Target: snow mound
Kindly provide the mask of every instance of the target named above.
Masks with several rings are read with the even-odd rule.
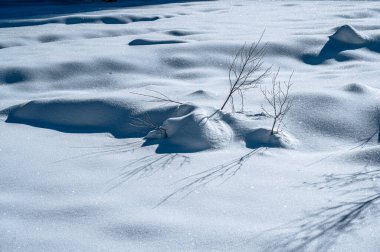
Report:
[[[97,133],[106,132],[110,133],[116,137],[141,137],[148,133],[151,128],[149,124],[159,125],[172,114],[177,111],[177,106],[169,106],[152,109],[140,109],[139,106],[132,102],[128,102],[114,99],[97,99],[87,100],[63,99],[47,100],[38,100],[15,106],[4,110],[8,115],[6,122],[13,123],[20,123],[38,127],[51,129],[64,132],[75,133]]]
[[[320,92],[316,91],[299,93],[294,96],[294,105],[289,112],[286,123],[287,127],[292,130],[291,133],[296,132],[297,138],[302,138],[304,143],[321,148],[327,147],[326,142],[324,144],[322,139],[333,140],[330,145],[335,146],[335,142],[344,140],[350,142],[365,139],[373,132],[377,131],[379,126],[377,120],[373,119],[378,117],[379,93],[373,88],[357,84],[352,84],[336,89],[331,89],[327,92]],[[311,137],[318,140],[309,141]]]
[[[180,146],[185,146],[192,150],[198,150],[216,148],[224,147],[232,141],[233,133],[230,127],[223,121],[213,118],[207,118],[210,114],[201,109],[198,109],[184,116],[175,118],[170,118],[164,122],[163,126],[166,130],[170,142]]]
[[[367,43],[367,37],[360,34],[353,27],[349,25],[344,25],[340,27],[339,27],[333,35],[329,36],[331,38],[329,39],[334,39],[334,40],[349,44],[360,45]]]
[[[190,107],[187,104],[179,107],[180,110],[186,110],[190,112],[184,115],[175,117],[168,118],[159,129],[157,129],[147,135],[147,138],[153,138],[157,136],[162,136],[162,128],[166,133],[167,143],[176,147],[176,149],[189,152],[211,149],[221,148],[226,146],[232,142],[234,133],[229,125],[219,118],[219,114],[210,118],[210,116],[214,111],[210,109]]]
[[[254,121],[243,115],[225,113],[210,107],[199,107],[191,104],[171,105],[148,108],[140,107],[137,102],[126,101],[111,98],[95,99],[73,99],[37,100],[5,109],[1,113],[7,115],[6,123],[20,123],[42,128],[46,128],[69,133],[110,133],[117,138],[144,137],[146,141],[145,145],[158,144],[157,152],[165,153],[174,152],[193,152],[211,149],[217,149],[226,147],[233,142],[244,142],[247,148],[271,147],[278,148],[286,148],[291,146],[294,141],[292,137],[284,133],[271,135],[269,129],[262,128]]]
[[[371,39],[364,35],[362,35],[351,26],[347,25],[343,25],[337,29],[335,33],[330,36],[327,42],[320,51],[318,55],[311,54],[307,53],[301,57],[304,63],[312,65],[317,65],[322,64],[331,59],[333,59],[339,62],[345,62],[349,61],[358,60],[364,61],[371,60],[371,58],[361,52],[347,52],[363,48],[375,53],[379,53],[379,40],[373,36]]]
[[[282,132],[281,133],[272,135],[271,130],[263,128],[259,128],[254,130],[253,130],[246,135],[245,138],[246,145],[248,148],[269,147],[280,147],[285,148],[290,147],[296,142],[295,138],[290,135],[286,133]]]
[[[288,148],[293,146],[296,141],[293,137],[285,133],[270,135],[270,129],[260,128],[256,122],[243,115],[225,113],[218,110],[215,114],[215,109],[204,107],[193,107],[188,108],[188,105],[183,105],[178,108],[189,113],[178,113],[183,115],[169,118],[158,128],[148,133],[146,139],[150,140],[155,139],[161,139],[159,150],[161,152],[168,152],[172,150],[183,152],[192,152],[210,149],[224,148],[234,142],[244,142],[247,148],[258,148],[262,147],[281,148]]]
[[[363,148],[358,148],[340,155],[338,158],[343,159],[341,160],[347,161],[354,162],[359,164],[372,166],[376,166],[380,165],[380,146],[378,145],[376,146],[371,146]]]
[[[344,87],[344,91],[345,91],[358,94],[366,94],[370,92],[370,88],[368,86],[360,84],[354,83],[350,83],[352,84],[349,84]]]
[[[214,98],[215,96],[211,93],[204,90],[198,90],[196,91],[186,95],[186,97],[191,98]]]

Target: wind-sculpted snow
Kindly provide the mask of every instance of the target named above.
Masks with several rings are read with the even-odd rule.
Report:
[[[371,39],[364,35],[362,35],[350,25],[345,25],[338,28],[334,34],[330,36],[328,41],[323,47],[317,56],[304,54],[303,59],[305,63],[313,65],[321,64],[330,59],[334,59],[337,61],[348,61],[355,58],[352,58],[341,53],[348,50],[354,50],[364,48],[376,53],[380,53],[380,40],[376,38]]]
[[[178,40],[164,40],[160,41],[150,40],[141,39],[137,39],[128,43],[128,45],[133,46],[137,46],[152,45],[169,44],[185,43],[184,41]]]
[[[339,27],[333,35],[329,36],[330,39],[344,43],[351,44],[362,45],[366,43],[367,43],[368,39],[367,37],[360,34],[353,27],[349,25],[345,25],[340,27]]]
[[[103,2],[103,0],[74,2],[67,6],[63,2],[39,1],[23,6],[12,3],[0,11],[0,251],[247,251],[251,252],[276,251],[308,252],[331,251],[378,251],[380,228],[378,224],[380,201],[379,191],[380,65],[380,1],[251,1],[233,0],[203,1],[170,0]],[[260,91],[272,89],[271,74],[258,87],[245,91],[243,101],[238,93],[233,97],[234,107],[230,102],[220,111],[230,88],[228,64],[241,47],[256,42],[263,32],[261,45],[265,47],[264,68],[280,69],[277,81],[286,82],[292,74],[290,94],[293,103],[277,134],[271,135],[273,119],[263,111],[272,109]]]
[[[354,84],[348,84],[343,87],[342,91],[330,93],[318,92],[303,93],[295,95],[295,104],[294,108],[290,113],[288,123],[300,129],[299,133],[303,131],[305,135],[303,139],[307,138],[309,134],[319,135],[321,137],[339,138],[342,139],[359,141],[366,138],[373,132],[377,131],[379,127],[378,121],[379,105],[378,98],[380,94],[378,90],[371,90],[371,88],[364,85]],[[313,145],[313,143],[308,144]]]
[[[171,106],[154,110],[141,111],[136,104],[126,102],[119,100],[100,99],[76,100],[64,99],[66,100],[45,100],[33,101],[8,109],[8,115],[7,122],[19,123],[23,123],[39,127],[53,129],[65,132],[85,133],[108,132],[112,134],[116,137],[143,137],[151,129],[149,125],[136,125],[135,121],[139,118],[143,118],[148,114],[152,124],[160,125],[167,118],[176,111],[175,107]]]
[[[49,82],[45,88],[58,80],[70,82],[74,77],[85,77],[94,72],[99,71],[103,73],[112,74],[125,73],[134,70],[135,65],[130,64],[126,61],[116,61],[111,59],[99,58],[92,61],[78,61],[60,62],[57,64],[52,64],[49,66],[44,66],[0,67],[0,84],[13,84],[30,83],[37,80],[40,82]],[[98,81],[102,80],[103,86],[110,82],[103,77],[89,82],[80,86],[77,82],[72,84],[72,86],[81,89],[88,87],[93,87],[98,85]],[[66,85],[67,88],[71,85]]]
[[[7,108],[0,114],[8,114],[6,122],[11,123],[22,123],[38,127],[73,133],[94,133],[107,132],[118,138],[145,137],[145,145],[158,144],[157,153],[193,152],[212,149],[224,148],[236,141],[245,141],[247,148],[272,147],[290,147],[295,142],[282,135],[274,136],[270,134],[270,130],[259,128],[248,118],[236,118],[232,115],[219,112],[212,108],[201,108],[191,105],[169,106],[153,108],[148,110],[141,109],[137,104],[120,100],[104,99],[74,100],[67,99],[63,100],[37,100]]]

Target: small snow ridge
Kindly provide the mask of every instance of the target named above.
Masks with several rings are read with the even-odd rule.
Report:
[[[351,83],[351,84],[346,85],[344,88],[345,91],[353,93],[361,94],[368,93],[369,89],[367,86],[360,84],[355,83]]]
[[[380,145],[375,145],[377,146],[369,146],[364,148],[360,148],[347,152],[343,153],[337,157],[340,158],[346,161],[348,160],[356,163],[365,165],[376,166],[380,165]]]
[[[104,99],[69,99],[37,100],[11,107],[1,112],[8,115],[6,122],[13,123],[20,123],[42,128],[46,128],[69,133],[100,133],[107,132],[118,138],[131,137],[142,137],[148,133],[151,129],[151,125],[160,125],[168,118],[177,114],[177,106],[166,106],[151,110],[147,109],[141,110],[135,103],[122,100]]]
[[[166,34],[177,37],[182,36],[186,36],[196,34],[196,32],[194,32],[183,30],[169,30],[171,31],[167,31]]]
[[[255,129],[248,133],[245,137],[246,146],[249,148],[270,147],[274,148],[276,147],[280,147],[284,148],[289,147],[296,141],[293,137],[286,133],[282,132],[281,133],[272,135],[270,129],[260,128],[257,129]]]
[[[106,24],[126,24],[136,22],[146,22],[150,21],[151,22],[161,18],[157,16],[146,16],[124,15],[109,16],[93,15],[71,15],[69,16],[65,16],[49,18],[41,19],[31,19],[21,20],[1,21],[0,24],[0,28],[5,28],[20,27],[41,25],[50,24],[64,24],[68,25],[85,24],[97,24],[101,23]]]
[[[65,39],[65,37],[63,36],[51,34],[47,34],[49,35],[45,35],[39,36],[37,40],[42,43],[46,43],[58,41]]]
[[[186,97],[199,98],[210,98],[215,96],[210,93],[203,90],[198,90],[196,91],[191,93],[187,95],[186,96]]]
[[[4,83],[7,84],[14,84],[27,81],[32,79],[32,73],[26,69],[22,68],[17,68],[16,67],[12,68],[0,69],[0,84]]]
[[[136,39],[132,41],[127,45],[132,46],[139,46],[154,45],[171,44],[181,43],[185,43],[185,41],[177,40],[154,40],[140,39]]]
[[[352,26],[348,25],[344,25],[340,27],[339,27],[335,33],[333,35],[329,36],[332,39],[345,43],[350,44],[361,45],[366,43],[368,38],[365,36],[359,34]]]
[[[310,54],[306,54],[302,56],[304,63],[312,65],[317,65],[322,64],[328,60],[333,59],[339,62],[342,62],[355,60],[359,59],[366,60],[360,56],[346,53],[345,51],[354,50],[365,48],[373,52],[380,53],[380,40],[372,38],[370,39],[366,36],[359,34],[352,26],[348,25],[344,25],[339,27],[333,35],[329,36],[329,40],[327,42],[320,51],[318,55]]]

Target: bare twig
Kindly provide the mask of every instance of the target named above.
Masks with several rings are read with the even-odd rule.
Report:
[[[357,145],[350,149],[351,150],[359,148],[363,148],[364,147],[369,143],[377,136],[378,136],[378,142],[380,142],[380,129],[377,129],[377,130],[373,132],[370,136],[361,140],[358,145]]]
[[[229,81],[230,87],[229,92],[226,99],[219,110],[223,110],[230,100],[232,109],[234,110],[234,103],[233,94],[238,93],[241,99],[242,107],[241,107],[243,111],[244,107],[244,92],[250,89],[256,88],[259,83],[268,75],[270,71],[270,67],[263,69],[263,58],[265,55],[266,45],[262,46],[260,44],[265,31],[264,31],[257,42],[253,43],[249,46],[244,45],[239,49],[235,55],[228,64],[229,72]]]
[[[158,91],[147,89],[149,91],[157,94],[158,95],[153,95],[145,94],[134,92],[129,92],[136,95],[138,95],[155,99],[153,102],[160,102],[173,103],[181,105],[186,104],[172,99],[166,95]]]
[[[159,125],[155,124],[148,113],[145,113],[144,117],[138,118],[133,118],[134,120],[129,124],[135,127],[146,128],[147,128],[150,130],[156,130],[160,137],[158,138],[166,138],[167,136],[167,134],[166,129]]]
[[[271,89],[267,90],[268,89],[260,87],[265,99],[271,108],[271,111],[269,111],[262,106],[262,108],[265,114],[270,117],[273,118],[273,122],[271,130],[271,135],[278,133],[283,123],[284,118],[291,108],[292,107],[294,98],[291,98],[289,92],[293,84],[291,81],[293,75],[293,71],[287,82],[282,82],[277,80],[279,74],[280,68],[273,74],[272,79],[272,85]]]

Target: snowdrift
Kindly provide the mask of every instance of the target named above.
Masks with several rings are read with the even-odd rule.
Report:
[[[1,164],[0,209],[1,251],[229,251],[294,251],[294,243],[304,245],[299,251],[311,251],[319,245],[334,244],[317,251],[378,251],[380,228],[374,217],[378,211],[359,205],[379,190],[371,176],[379,177],[379,145],[377,135],[366,145],[358,146],[379,129],[380,87],[379,77],[380,1],[293,1],[255,1],[227,0],[194,2],[177,0],[120,0],[116,3],[101,3],[97,0],[85,4],[51,5],[45,2],[61,3],[66,0],[34,0],[32,5],[23,4],[32,0],[4,0],[14,7],[0,8],[0,153]],[[221,112],[209,117],[224,100],[229,87],[226,62],[244,44],[256,41],[265,28],[262,44],[267,44],[266,64],[280,68],[286,78],[294,70],[293,106],[286,118],[282,134],[270,136],[271,118],[258,114],[262,105],[267,108],[259,89],[248,91],[244,108],[247,114]],[[148,99],[130,93],[157,90],[186,105],[150,103]],[[181,192],[159,207],[154,208],[163,198],[183,188]],[[364,184],[353,183],[351,174],[366,179]],[[347,213],[351,208],[363,210],[360,215]],[[240,110],[240,99],[236,95],[236,108]],[[326,174],[338,180],[325,181]],[[285,237],[276,237],[283,229]],[[262,83],[270,87],[270,79]],[[181,198],[193,191],[189,197]]]
[[[321,50],[318,55],[310,55],[308,54],[303,56],[303,61],[308,64],[312,65],[316,65],[321,64],[330,59],[334,59],[337,61],[346,61],[354,59],[350,56],[342,54],[343,51],[360,49],[361,48],[366,48],[371,51],[379,53],[380,51],[380,41],[377,39],[371,39],[367,36],[361,34],[353,27],[349,25],[344,25],[337,28],[334,34],[330,35],[328,40]]]
[[[347,151],[339,155],[338,155],[336,159],[340,160],[353,162],[362,166],[378,167],[380,164],[380,147],[379,145],[375,146],[370,146],[372,145],[365,146],[363,145],[349,151]]]
[[[332,88],[328,91],[324,92],[319,91],[298,93],[294,95],[294,106],[290,111],[286,123],[289,128],[297,132],[297,136],[307,141],[314,137],[314,140],[309,142],[310,145],[319,145],[321,140],[315,137],[318,136],[321,138],[329,139],[333,142],[342,141],[355,142],[359,143],[359,141],[366,138],[379,129],[379,125],[378,121],[380,104],[379,100],[380,94],[379,90],[363,84],[353,83],[336,88]]]
[[[137,105],[132,102],[126,102],[119,100],[106,99],[78,100],[67,99],[51,100],[41,100],[33,101],[6,109],[8,116],[6,121],[12,123],[22,123],[39,127],[52,129],[64,132],[79,133],[93,133],[106,132],[110,133],[116,137],[143,137],[150,129],[149,125],[136,122],[137,118],[144,118],[149,116],[149,123],[159,125],[169,116],[176,111],[176,106],[168,106],[161,108],[141,110]]]
[[[218,113],[211,117],[210,116],[216,111],[214,109],[201,108],[187,105],[183,105],[178,108],[180,116],[168,118],[162,125],[159,130],[162,129],[166,132],[166,137],[165,142],[160,143],[158,151],[163,152],[170,151],[189,152],[226,147],[228,144],[232,143],[234,135],[232,128],[224,121],[220,117],[221,113]],[[147,135],[147,139],[154,139],[158,134],[156,129]],[[188,113],[183,113],[184,110]]]
[[[243,142],[247,148],[272,147],[290,147],[295,140],[287,134],[271,135],[269,130],[260,127],[247,117],[223,112],[209,107],[200,107],[190,104],[165,106],[148,109],[144,109],[130,102],[108,99],[78,100],[64,99],[56,100],[37,100],[5,109],[2,113],[8,115],[6,122],[11,123],[19,123],[71,133],[94,133],[107,132],[118,138],[125,137],[145,137],[146,141],[145,145],[158,144],[157,152],[192,152],[226,147],[234,142]]]
[[[362,45],[368,42],[368,37],[365,36],[360,34],[359,33],[356,29],[349,25],[344,25],[340,27],[339,27],[333,35],[329,36],[330,39],[344,43],[356,45]]]

